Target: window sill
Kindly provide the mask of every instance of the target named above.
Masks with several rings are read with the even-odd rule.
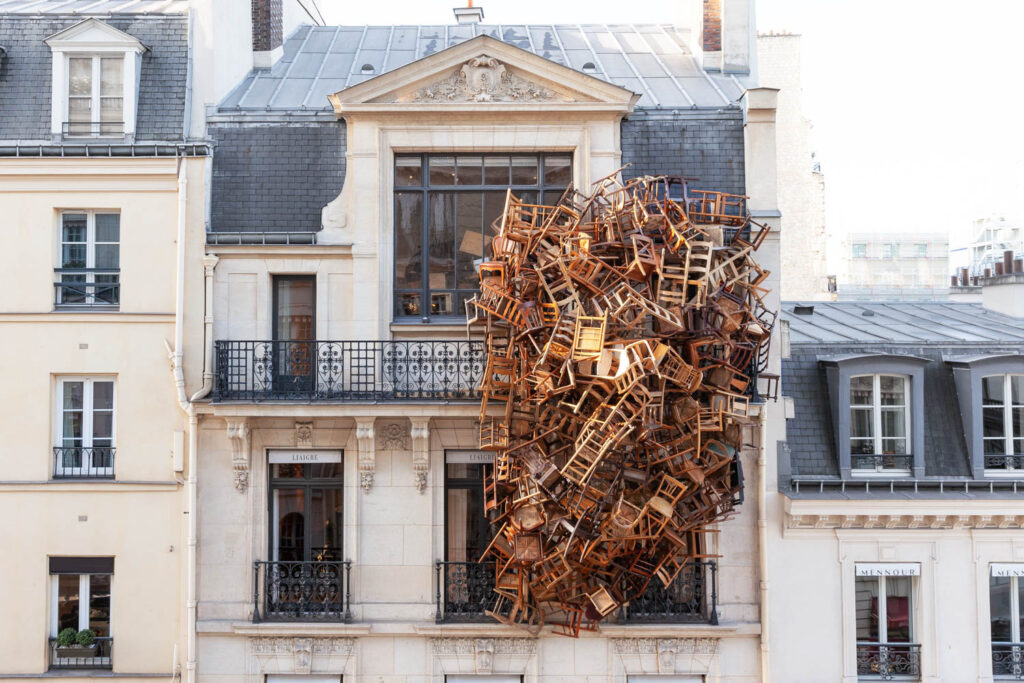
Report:
[[[893,469],[891,470],[851,470],[851,477],[860,478],[879,478],[886,479],[895,477],[900,478],[904,477],[908,478],[912,476],[911,470],[899,469]]]
[[[1024,469],[1008,470],[993,470],[987,469],[983,471],[986,478],[1007,479],[1024,479]]]
[[[101,313],[120,312],[119,305],[56,305],[52,312],[57,313]]]
[[[400,320],[392,322],[390,325],[390,331],[399,331],[426,330],[442,332],[460,332],[465,334],[467,327],[464,317],[463,319],[439,319],[435,322],[425,322],[410,320]]]

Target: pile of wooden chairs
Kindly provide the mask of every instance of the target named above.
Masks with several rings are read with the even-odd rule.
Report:
[[[690,189],[680,177],[643,177],[623,183],[612,176],[597,183],[589,196],[569,189],[555,205],[528,205],[508,192],[504,213],[495,223],[492,260],[479,265],[480,292],[466,305],[470,328],[486,336],[487,360],[481,383],[480,447],[496,455],[485,481],[485,508],[497,532],[483,558],[496,563],[495,602],[490,614],[501,622],[534,627],[554,622],[557,632],[576,636],[642,593],[653,579],[669,587],[687,563],[703,557],[713,525],[729,517],[743,493],[738,456],[759,371],[764,372],[775,314],[765,306],[767,272],[752,259],[769,230],[749,219],[743,196]]]

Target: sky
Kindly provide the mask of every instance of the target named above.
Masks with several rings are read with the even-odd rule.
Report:
[[[825,175],[827,228],[837,238],[848,232],[949,232],[953,247],[966,241],[971,220],[996,214],[1024,224],[1024,135],[1020,121],[1024,107],[1024,87],[1019,83],[1024,60],[1018,45],[1019,27],[1024,24],[1024,0],[757,0],[757,30],[801,33],[803,110],[814,126],[813,144]],[[667,0],[475,0],[485,11],[485,23],[671,23],[679,14],[678,3]],[[453,21],[451,8],[464,0],[389,0],[374,3],[345,0],[318,0],[329,24],[447,23]]]

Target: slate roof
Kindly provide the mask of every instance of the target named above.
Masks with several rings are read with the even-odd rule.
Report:
[[[538,55],[641,94],[637,107],[686,108],[719,108],[735,104],[747,87],[747,77],[705,73],[686,46],[686,30],[667,25],[469,25],[377,26],[302,26],[286,40],[283,57],[270,69],[254,69],[220,105],[220,112],[329,110],[327,95],[400,67],[480,35],[485,34]],[[372,72],[363,73],[363,65],[372,66]]]
[[[794,418],[787,420],[787,441],[790,472],[793,476],[829,479],[839,476],[829,393],[821,359],[858,352],[918,356],[929,360],[924,370],[926,404],[924,412],[925,477],[957,480],[972,477],[952,369],[946,361],[953,357],[967,358],[1000,353],[1024,353],[1024,320],[985,310],[980,304],[953,302],[813,302],[813,313],[796,314],[795,309],[805,304],[783,302],[781,317],[789,324],[790,355],[782,360],[782,394],[794,402]],[[780,479],[780,487],[786,489],[790,483]]]
[[[0,14],[71,14],[89,16],[126,13],[131,14],[166,14],[187,12],[189,4],[188,0],[0,0]]]
[[[48,143],[50,138],[52,53],[43,40],[86,19],[83,15],[72,16],[58,11],[35,14],[10,13],[6,7],[23,8],[27,11],[68,8],[70,3],[52,0],[42,3],[0,0],[0,44],[6,48],[6,57],[0,65],[0,141],[37,142]],[[178,141],[183,140],[188,59],[188,15],[173,14],[120,14],[102,17],[102,21],[138,39],[149,48],[142,56],[136,127],[136,141]],[[75,2],[82,9],[98,9],[102,6],[125,7],[128,2]],[[188,3],[147,2],[136,4],[155,12],[160,6],[167,9]]]

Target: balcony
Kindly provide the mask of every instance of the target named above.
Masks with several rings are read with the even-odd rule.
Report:
[[[897,643],[859,642],[856,646],[857,664],[857,673],[859,677],[872,680],[920,680],[920,644]]]
[[[107,670],[112,669],[112,637],[96,637],[93,645],[88,648],[77,646],[68,648],[58,647],[56,638],[49,638],[49,670],[63,670],[67,669],[78,670],[92,669]]]
[[[996,472],[1017,473],[1024,474],[1024,454],[1016,454],[1012,455],[984,455],[984,469],[991,472]]]
[[[119,270],[87,268],[59,268],[55,270],[58,280],[55,284],[55,307],[61,309],[107,309],[116,308],[119,304]]]
[[[112,447],[54,447],[54,479],[104,479],[108,480],[114,478],[114,460],[116,448]]]
[[[851,469],[855,472],[882,472],[907,473],[911,471],[913,464],[913,456],[909,454],[896,455],[892,454],[851,454]]]
[[[478,388],[485,360],[483,342],[476,340],[430,340],[416,341],[399,340],[395,341],[216,341],[217,380],[214,401],[477,401],[480,395]]]
[[[994,677],[1006,680],[1024,680],[1024,643],[1014,642],[992,642],[992,672]]]
[[[309,621],[350,623],[352,617],[350,610],[350,561],[258,561],[254,563],[253,612],[253,622]]]
[[[687,564],[667,589],[657,578],[652,580],[643,594],[634,598],[619,610],[618,621],[623,624],[659,623],[678,624],[690,623],[717,624],[717,564],[713,560]],[[441,623],[468,622],[486,622],[492,619],[484,613],[494,605],[495,566],[493,562],[439,562],[435,564],[436,622]]]
[[[94,138],[124,138],[125,123],[118,121],[69,121],[62,123],[62,138],[67,139]]]

